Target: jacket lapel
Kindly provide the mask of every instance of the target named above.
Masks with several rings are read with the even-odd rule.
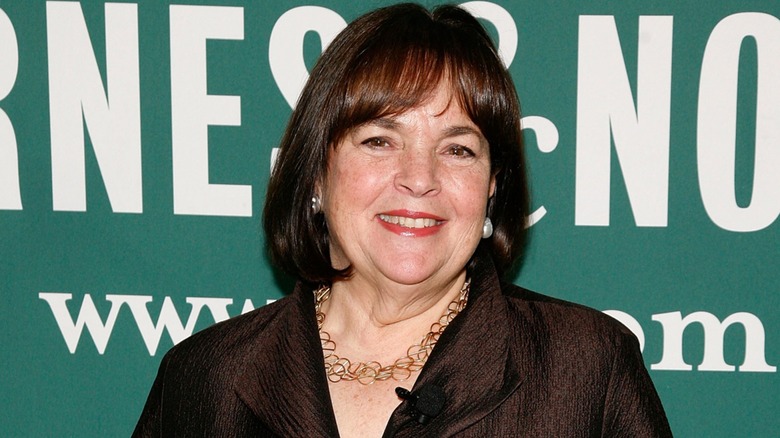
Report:
[[[498,277],[490,257],[478,251],[476,265],[472,272],[469,304],[444,332],[413,387],[413,392],[430,383],[442,387],[446,398],[443,410],[426,425],[419,425],[409,403],[401,403],[389,420],[384,436],[452,436],[484,418],[517,390],[527,376],[531,375],[530,363],[534,363],[535,349],[531,340],[520,332],[519,323],[511,318],[507,301],[502,295]],[[264,326],[255,328],[259,333],[242,371],[234,381],[235,389],[240,398],[268,428],[283,436],[337,437],[338,433],[325,374],[311,291],[299,283],[286,306]]]
[[[505,399],[515,392],[529,373],[528,364],[533,362],[528,356],[520,360],[521,356],[533,355],[533,347],[524,345],[518,337],[517,323],[510,318],[507,301],[502,295],[497,274],[488,256],[478,253],[476,266],[472,273],[472,282],[468,305],[444,332],[414,386],[413,391],[430,383],[442,387],[446,397],[442,411],[425,426],[418,424],[409,403],[402,403],[390,419],[384,436],[451,436],[477,422],[499,406]]]
[[[299,282],[292,295],[286,299],[292,300],[266,326],[257,328],[261,332],[256,338],[256,345],[252,346],[253,351],[234,383],[235,389],[240,398],[266,426],[281,436],[297,435],[312,437],[333,437],[338,435],[323,365],[322,353],[316,324],[313,297],[311,292]]]

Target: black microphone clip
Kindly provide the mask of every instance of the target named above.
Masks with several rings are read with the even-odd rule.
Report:
[[[434,417],[440,413],[443,407],[445,400],[445,394],[442,388],[436,385],[430,384],[421,386],[417,391],[412,392],[402,387],[398,387],[394,390],[399,397],[411,403],[414,411],[414,415],[418,415],[417,421],[421,424],[425,425]]]

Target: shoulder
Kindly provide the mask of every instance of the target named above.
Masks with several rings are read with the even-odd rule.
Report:
[[[664,411],[646,368],[635,335],[618,321],[600,311],[578,304],[550,297],[510,284],[501,286],[502,297],[507,304],[510,324],[510,350],[519,370],[528,376],[524,383],[528,391],[533,387],[546,397],[547,407],[554,418],[559,413],[558,418],[570,417],[572,411],[584,412],[589,407],[598,424],[593,424],[594,430],[600,430],[603,436],[671,436]],[[582,430],[582,423],[563,423],[558,426],[571,428],[554,436],[569,436],[576,430]]]
[[[511,317],[523,324],[525,335],[531,335],[552,348],[556,347],[569,353],[576,352],[589,355],[598,354],[612,356],[622,350],[638,350],[638,342],[634,334],[620,322],[602,312],[586,306],[548,296],[511,284],[501,284],[502,294],[508,305]]]
[[[274,302],[258,308],[252,311],[215,324],[191,336],[175,346],[167,353],[165,358],[168,363],[168,367],[184,364],[195,369],[203,371],[209,368],[231,366],[231,362],[238,366],[242,362],[246,355],[252,353],[268,337],[269,333],[276,332],[270,327],[282,324],[286,314],[294,309],[293,297],[285,297]]]
[[[189,337],[168,351],[162,361],[134,436],[171,436],[175,435],[210,436],[251,436],[242,429],[253,425],[249,408],[241,401],[236,391],[236,382],[246,371],[253,358],[271,348],[284,330],[280,328],[297,307],[294,300],[290,297],[214,325]],[[224,412],[230,412],[229,420],[224,416]]]

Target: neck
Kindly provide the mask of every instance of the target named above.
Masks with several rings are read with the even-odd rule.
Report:
[[[449,303],[456,299],[466,279],[465,270],[447,282],[435,284],[424,283],[413,285],[394,284],[369,282],[359,277],[334,282],[332,286],[332,296],[326,309],[328,313],[329,319],[341,321],[345,324],[369,326],[379,329],[387,327],[395,328],[422,317],[428,325],[446,310]],[[425,318],[429,315],[434,319]]]
[[[442,315],[432,324],[428,333],[417,343],[410,346],[406,349],[406,356],[398,357],[393,364],[383,365],[375,360],[370,361],[362,360],[354,362],[345,357],[341,357],[336,353],[337,345],[328,332],[322,329],[326,318],[321,309],[331,295],[331,289],[327,287],[322,287],[315,292],[317,318],[324,357],[326,372],[330,381],[335,383],[341,380],[351,381],[356,380],[366,385],[379,381],[383,381],[391,378],[398,381],[403,381],[408,379],[425,364],[430,353],[438,341],[439,337],[450,323],[465,307],[468,298],[469,288],[468,280],[459,291],[457,299],[449,303],[446,313]],[[390,338],[389,345],[393,347],[397,346],[397,339]]]
[[[405,353],[409,346],[420,341],[421,337],[431,330],[431,324],[437,321],[445,314],[450,303],[458,298],[466,278],[465,270],[448,283],[435,287],[425,285],[372,288],[357,278],[334,282],[329,300],[323,304],[322,311],[327,315],[323,327],[338,345],[337,352],[353,360],[380,361],[393,361]]]

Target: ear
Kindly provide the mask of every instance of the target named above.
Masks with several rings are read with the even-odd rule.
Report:
[[[325,203],[325,199],[323,197],[323,185],[321,181],[318,181],[314,183],[313,192],[311,196],[317,197],[320,201],[320,208],[322,212]]]
[[[496,189],[496,173],[492,174],[490,178],[489,189],[489,199],[494,197]]]

